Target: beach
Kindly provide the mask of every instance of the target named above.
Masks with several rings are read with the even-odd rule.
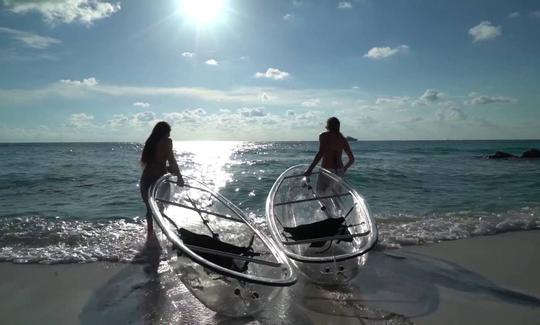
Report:
[[[540,317],[540,255],[536,251],[540,244],[540,231],[522,231],[398,249],[387,249],[371,253],[367,266],[346,288],[323,288],[301,279],[296,285],[283,291],[273,304],[261,313],[245,319],[232,319],[219,316],[199,303],[162,263],[157,272],[147,263],[134,264],[102,262],[79,264],[45,265],[0,263],[1,292],[0,314],[4,324],[160,324],[169,323],[192,324],[420,324],[537,324]]]

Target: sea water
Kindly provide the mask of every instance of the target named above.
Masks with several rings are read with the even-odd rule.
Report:
[[[357,160],[344,177],[367,199],[380,232],[379,249],[429,243],[519,230],[540,229],[540,159],[517,159],[489,160],[486,156],[500,150],[518,154],[529,148],[540,148],[540,141],[410,141],[368,142],[359,141],[350,144]],[[125,262],[144,260],[139,253],[145,237],[145,208],[141,200],[138,185],[141,169],[139,161],[143,145],[135,143],[42,143],[38,144],[0,144],[0,260],[21,263],[72,263],[102,261]],[[310,163],[318,148],[317,142],[252,142],[195,141],[173,143],[181,172],[208,184],[236,204],[265,232],[264,208],[267,194],[276,178],[291,165]]]

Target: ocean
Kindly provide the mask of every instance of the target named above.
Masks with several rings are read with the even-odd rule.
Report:
[[[379,248],[384,249],[507,232],[540,228],[540,160],[524,159],[488,160],[486,156],[498,150],[519,154],[529,148],[540,148],[540,140],[525,141],[361,141],[350,143],[357,160],[345,177],[367,200],[380,232]],[[31,143],[25,144],[0,144],[0,261],[19,263],[78,263],[99,261],[128,262],[144,260],[138,253],[145,239],[144,206],[140,198],[138,183],[141,171],[139,160],[143,145],[136,143]],[[208,184],[236,204],[265,231],[264,209],[266,197],[275,179],[288,167],[298,164],[309,164],[317,149],[317,142],[249,142],[195,141],[173,143],[181,172]]]

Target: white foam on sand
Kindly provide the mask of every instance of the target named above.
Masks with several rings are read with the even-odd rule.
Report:
[[[101,261],[112,262],[144,262],[146,257],[138,254],[144,243],[146,228],[145,222],[137,218],[127,218],[96,220],[83,220],[75,218],[48,218],[32,216],[33,217],[0,218],[0,262],[53,264],[66,263],[85,263]],[[404,246],[419,245],[515,231],[540,229],[540,207],[526,207],[501,213],[474,212],[464,211],[456,213],[426,215],[422,216],[408,215],[376,216],[379,237],[378,248],[398,248]],[[265,231],[264,218],[250,214],[255,224]]]

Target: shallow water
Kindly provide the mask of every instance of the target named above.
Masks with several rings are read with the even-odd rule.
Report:
[[[498,150],[519,154],[529,148],[540,147],[540,141],[396,141],[392,142],[355,142],[351,144],[357,160],[346,176],[346,180],[365,196],[378,223],[381,247],[397,247],[526,229],[540,229],[540,160],[511,159],[505,160],[489,160],[484,157]],[[144,238],[144,206],[140,200],[138,181],[141,170],[138,160],[143,146],[133,143],[52,143],[48,144],[0,144],[0,261],[54,263],[134,260]],[[175,150],[182,172],[209,184],[239,206],[264,229],[264,204],[269,190],[280,173],[290,166],[310,162],[317,149],[316,142],[221,142],[175,142]]]

